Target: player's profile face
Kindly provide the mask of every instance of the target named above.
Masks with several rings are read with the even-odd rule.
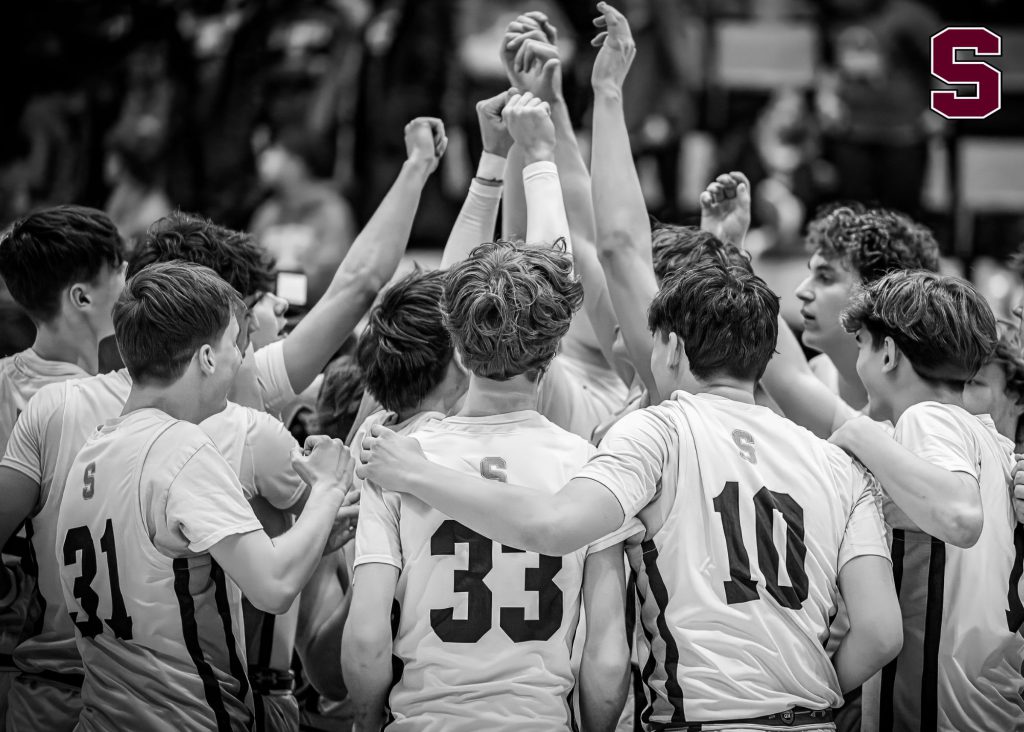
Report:
[[[287,322],[285,316],[288,306],[288,301],[272,293],[261,293],[249,310],[249,319],[251,323],[251,339],[254,349],[259,349],[282,338],[284,328]]]
[[[973,414],[990,414],[998,429],[1006,423],[1014,428],[1022,407],[1015,404],[1016,398],[1006,391],[1007,382],[1006,373],[1003,365],[996,361],[991,361],[981,368],[974,378],[966,383],[963,394],[964,408]]]
[[[93,297],[97,331],[100,339],[114,334],[112,315],[113,307],[125,286],[126,262],[122,262],[119,266],[114,267],[104,264],[93,283]]]
[[[809,274],[797,288],[795,294],[801,302],[800,312],[803,326],[803,343],[809,347],[824,351],[834,344],[847,342],[848,336],[840,322],[840,316],[859,282],[859,278],[842,259],[826,257],[815,251],[808,264]]]
[[[874,348],[872,335],[866,329],[862,328],[853,334],[858,347],[858,352],[856,364],[856,371],[868,394],[869,402],[873,410],[886,403],[885,396],[881,387],[883,380],[883,367],[884,353],[882,348]]]

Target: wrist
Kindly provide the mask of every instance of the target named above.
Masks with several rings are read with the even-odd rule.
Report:
[[[311,494],[330,495],[335,492],[339,498],[343,498],[346,492],[346,487],[344,481],[335,476],[316,479],[311,486]]]
[[[539,162],[554,162],[554,146],[546,144],[537,144],[529,147],[525,147],[523,151],[524,155],[524,164],[528,165]]]
[[[476,172],[475,177],[484,181],[490,181],[500,183],[503,181],[506,164],[507,150],[505,154],[499,154],[485,150],[482,154]]]
[[[595,102],[605,102],[622,103],[622,89],[619,85],[609,82],[602,82],[593,85],[593,89],[595,98]]]
[[[415,156],[407,158],[403,165],[403,170],[423,179],[427,179],[432,171],[433,159],[428,159]]]

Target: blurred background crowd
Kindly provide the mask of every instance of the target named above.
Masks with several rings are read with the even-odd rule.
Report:
[[[285,271],[306,271],[311,303],[321,294],[358,229],[378,204],[404,158],[402,128],[415,115],[443,117],[451,142],[441,173],[427,187],[411,247],[439,248],[445,241],[481,151],[473,104],[508,86],[496,49],[507,23],[523,10],[543,10],[558,28],[570,107],[585,142],[589,118],[593,2],[571,0],[36,0],[0,4],[0,67],[5,73],[0,132],[0,227],[35,207],[70,202],[105,208],[129,241],[174,208],[198,212],[230,227],[251,230]],[[838,199],[856,199],[901,209],[933,227],[952,268],[971,273],[996,301],[1009,296],[1012,280],[1001,265],[1024,239],[1024,17],[1018,0],[935,1],[900,0],[620,0],[640,48],[625,91],[632,141],[650,211],[662,220],[690,223],[696,216],[698,193],[718,171],[743,170],[754,186],[754,229],[747,244],[755,254],[803,268],[802,234],[818,205]],[[929,38],[948,25],[983,25],[1003,36],[1003,58],[989,60],[1003,71],[1003,109],[985,121],[949,122],[929,111]]]

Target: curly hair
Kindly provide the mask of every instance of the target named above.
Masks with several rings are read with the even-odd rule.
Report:
[[[742,267],[727,266],[717,260],[700,262],[671,276],[664,282],[651,304],[648,313],[648,328],[657,337],[667,338],[667,333],[675,333],[683,343],[690,371],[696,378],[705,380],[717,374],[725,374],[735,378],[752,381],[760,378],[775,350],[778,334],[779,299],[763,280]]]
[[[442,301],[444,321],[468,369],[478,376],[501,381],[523,374],[538,375],[549,365],[583,300],[583,286],[573,272],[572,258],[559,240],[554,248],[540,248],[519,242],[498,241],[477,246],[466,260],[452,267],[447,273]]]
[[[939,249],[931,230],[899,212],[882,208],[870,208],[854,203],[825,208],[809,223],[806,241],[809,252],[820,254],[828,259],[845,259],[866,285],[876,281],[891,271],[921,269],[934,272],[939,270]]]
[[[232,286],[244,298],[275,290],[274,262],[248,233],[227,229],[199,216],[178,211],[153,223],[128,267],[128,277],[132,277],[143,268],[155,263],[178,260],[199,264],[211,268]]]
[[[723,242],[710,233],[691,226],[670,224],[654,221],[652,225],[652,257],[657,281],[662,282],[672,274],[689,269],[698,262],[707,261],[716,261],[727,267],[734,266],[753,273],[749,253],[730,243]]]
[[[435,388],[442,382],[453,354],[451,339],[443,323],[440,305],[445,275],[442,271],[425,272],[418,269],[386,288],[369,314],[367,326],[360,337],[356,351],[358,363],[363,372],[366,389],[386,409],[397,412],[414,408]]]
[[[864,327],[871,335],[873,347],[878,349],[885,337],[891,337],[921,378],[961,388],[996,352],[998,337],[996,321],[989,305],[970,283],[959,278],[917,270],[892,272],[858,292],[840,317],[844,328],[852,334]]]
[[[997,325],[999,336],[992,360],[1001,366],[1006,377],[1006,391],[1012,393],[1016,404],[1024,404],[1024,345],[1018,325],[1000,321]]]

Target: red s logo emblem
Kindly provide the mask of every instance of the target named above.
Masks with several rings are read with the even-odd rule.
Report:
[[[949,27],[931,37],[931,74],[946,84],[974,86],[975,94],[969,95],[950,90],[936,90],[931,92],[931,107],[937,113],[948,119],[984,119],[1001,109],[1001,72],[990,64],[980,61],[969,62],[956,60],[956,52],[960,49],[969,50],[980,56],[1001,56],[1001,37],[986,28],[978,27]]]

